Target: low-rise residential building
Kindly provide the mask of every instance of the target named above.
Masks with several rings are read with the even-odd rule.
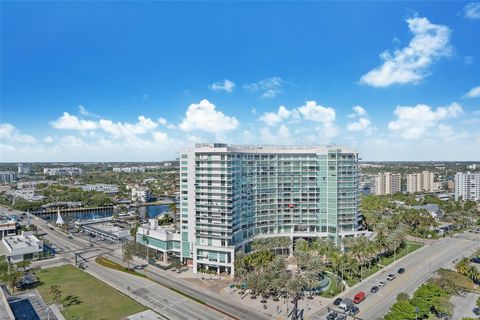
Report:
[[[8,261],[12,263],[17,263],[26,260],[30,260],[37,259],[43,251],[43,242],[34,236],[32,232],[24,232],[20,235],[15,235],[3,237],[0,246],[0,255],[5,255]]]
[[[0,214],[0,239],[1,239],[6,236],[11,236],[16,234],[16,230],[17,224],[16,220],[12,217],[4,214]]]
[[[180,232],[176,231],[174,226],[158,226],[158,219],[149,219],[149,223],[138,227],[136,237],[136,241],[156,251],[161,258],[163,262],[167,262],[172,259],[180,259],[181,253],[181,241],[182,241]]]
[[[0,183],[9,183],[14,182],[17,178],[17,176],[15,172],[11,171],[0,171]]]
[[[59,167],[57,168],[44,168],[43,171],[44,174],[52,176],[74,176],[81,175],[84,173],[83,169],[79,168],[71,167]]]
[[[151,197],[151,193],[149,189],[147,187],[139,186],[135,186],[131,188],[131,193],[132,201],[135,202],[140,202],[144,203],[150,201]]]
[[[427,205],[423,205],[411,206],[410,208],[421,210],[426,210],[433,218],[437,219],[441,217],[443,213],[439,206],[436,204],[425,204]]]
[[[475,201],[480,200],[480,173],[472,173],[468,172],[466,173],[458,172],[455,176],[455,200],[458,201],[458,199]]]
[[[44,196],[40,195],[35,195],[35,190],[33,189],[22,189],[18,190],[13,190],[7,191],[7,194],[11,194],[13,196],[18,197],[24,199],[28,201],[40,201],[44,199]]]
[[[145,167],[114,167],[113,170],[113,172],[120,173],[141,173],[145,172]]]
[[[82,190],[87,191],[94,191],[101,192],[109,194],[114,194],[118,193],[118,187],[117,185],[109,184],[90,184],[82,186],[81,185]]]

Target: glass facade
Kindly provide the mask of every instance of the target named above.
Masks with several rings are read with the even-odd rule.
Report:
[[[288,147],[230,146],[222,144],[201,144],[181,154],[181,213],[189,218],[182,218],[182,234],[186,233],[182,240],[188,239],[190,243],[187,247],[191,249],[194,260],[202,261],[202,265],[233,267],[233,252],[258,236],[290,236],[294,238],[329,237],[336,241],[344,232],[356,232],[360,222],[359,204],[358,153],[345,147]]]

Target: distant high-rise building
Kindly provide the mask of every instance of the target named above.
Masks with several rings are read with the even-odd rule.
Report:
[[[373,192],[376,195],[387,195],[396,193],[401,191],[401,174],[386,172],[384,173],[380,173],[375,176],[373,180],[374,189]]]
[[[5,183],[9,183],[15,181],[17,177],[15,172],[9,171],[1,171],[0,174],[0,182]]]
[[[407,186],[407,192],[411,193],[422,192],[430,192],[435,191],[434,180],[434,174],[428,171],[424,171],[420,173],[407,174],[406,178]]]
[[[475,201],[480,200],[480,173],[462,173],[460,172],[455,175],[455,199],[457,202],[460,198],[463,200],[470,200]]]
[[[29,175],[31,171],[31,166],[32,165],[28,164],[19,163],[18,166],[18,174],[21,175]]]

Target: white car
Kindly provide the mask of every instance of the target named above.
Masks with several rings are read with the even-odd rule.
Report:
[[[389,274],[387,278],[388,281],[392,281],[397,277],[393,274]]]
[[[384,287],[386,284],[386,282],[382,281],[378,283],[380,284],[378,286],[380,287]]]

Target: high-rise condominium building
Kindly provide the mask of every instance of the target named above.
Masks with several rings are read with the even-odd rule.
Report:
[[[393,194],[397,192],[401,192],[401,174],[390,173],[389,171],[384,173],[380,173],[375,176],[373,180],[373,187],[374,185],[373,193],[376,195],[384,195]]]
[[[28,164],[19,163],[18,166],[18,174],[21,175],[29,175],[31,171],[31,166],[32,165]]]
[[[4,183],[8,183],[13,182],[15,181],[17,177],[15,172],[9,171],[4,171],[0,172],[0,182]]]
[[[460,172],[455,175],[455,199],[457,202],[460,198],[463,200],[470,200],[475,201],[480,200],[480,173],[462,173]]]
[[[329,238],[337,242],[341,237],[357,235],[361,219],[359,208],[360,197],[359,190],[358,153],[352,149],[335,146],[301,147],[257,146],[232,146],[224,144],[201,144],[180,153],[180,219],[181,245],[174,243],[170,246],[177,249],[183,261],[192,264],[195,272],[199,269],[206,268],[233,274],[235,250],[249,250],[249,244],[254,238],[287,236],[294,240],[298,238]]]
[[[407,179],[407,192],[411,193],[420,192],[430,192],[434,191],[434,173],[427,171],[420,172],[422,173],[407,174],[406,181]]]

